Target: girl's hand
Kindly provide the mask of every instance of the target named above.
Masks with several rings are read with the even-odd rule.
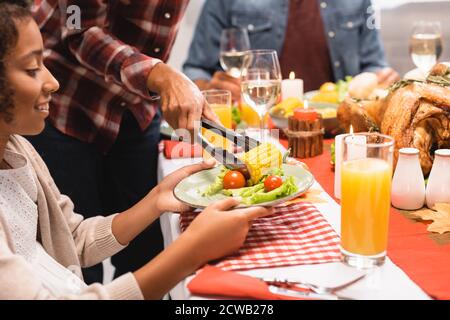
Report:
[[[231,254],[235,252],[243,245],[253,220],[273,213],[273,208],[255,207],[230,210],[239,204],[240,200],[235,198],[230,198],[218,202],[206,208],[202,213],[197,216],[185,232],[181,236],[186,241],[190,243],[190,254],[195,255],[195,260],[201,265],[208,262]]]
[[[238,250],[244,242],[251,224],[252,220],[272,213],[272,209],[257,207],[227,211],[239,204],[239,199],[229,198],[214,204],[205,209],[191,224],[185,232],[154,259],[134,273],[136,279],[146,299],[159,299],[179,282],[207,262],[230,254]],[[188,168],[187,172],[196,172],[205,164]],[[173,179],[178,178],[178,172]],[[171,184],[167,182],[167,187]]]
[[[187,166],[176,171],[164,178],[151,192],[151,196],[153,197],[156,208],[160,213],[167,212],[183,212],[187,211],[192,210],[192,208],[176,199],[173,194],[173,190],[180,181],[189,176],[197,172],[208,169],[212,168],[216,163],[214,159],[210,159],[206,161],[195,165]]]

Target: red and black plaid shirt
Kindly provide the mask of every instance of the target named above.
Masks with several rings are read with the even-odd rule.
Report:
[[[54,94],[51,106],[49,120],[57,128],[64,133],[89,143],[96,143],[105,153],[111,146],[117,137],[123,112],[129,109],[136,118],[142,130],[149,125],[158,107],[152,101],[146,85],[149,73],[158,62],[167,60],[174,41],[181,19],[189,0],[80,0],[76,1],[64,0],[36,0],[34,15],[43,35],[46,49],[45,64],[60,83],[60,90]],[[81,29],[73,28],[74,17],[71,5],[79,6],[81,14]]]

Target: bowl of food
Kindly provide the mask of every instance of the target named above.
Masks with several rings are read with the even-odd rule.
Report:
[[[340,133],[339,123],[337,117],[337,110],[339,105],[345,98],[352,78],[347,76],[345,80],[340,80],[336,83],[329,82],[325,83],[317,90],[305,93],[304,97],[304,101],[307,101],[308,107],[313,108],[322,115],[326,136],[335,135]],[[282,130],[288,127],[288,118],[293,115],[296,108],[301,108],[305,107],[303,102],[295,98],[291,98],[284,100],[269,111],[273,124]]]

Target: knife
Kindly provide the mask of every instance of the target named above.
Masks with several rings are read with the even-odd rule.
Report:
[[[271,285],[270,287],[269,285],[269,291],[275,294],[283,295],[293,297],[308,299],[331,300],[354,300],[353,298],[345,297],[334,294],[320,294],[309,291],[298,291],[285,288]]]

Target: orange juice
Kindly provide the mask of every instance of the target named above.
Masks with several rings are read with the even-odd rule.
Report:
[[[392,169],[388,162],[380,159],[368,158],[344,162],[342,165],[342,178],[341,245],[344,250],[353,254],[368,256],[372,256],[380,254],[386,251],[388,234],[388,221],[390,205],[390,198]]]
[[[232,112],[231,105],[219,104],[210,104],[210,106],[213,111],[219,118],[222,124],[225,128],[232,129]]]

